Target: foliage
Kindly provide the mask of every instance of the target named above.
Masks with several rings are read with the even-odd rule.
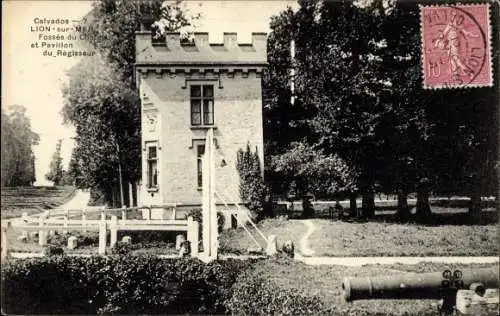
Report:
[[[495,157],[498,147],[498,123],[495,118],[498,89],[492,88],[449,90],[426,90],[422,89],[419,3],[404,1],[372,1],[364,4],[345,1],[299,1],[298,11],[286,10],[272,19],[268,47],[269,70],[264,77],[264,125],[267,166],[265,178],[271,180],[274,192],[285,193],[293,188],[299,196],[314,188],[317,181],[300,174],[300,168],[293,170],[294,159],[309,161],[307,147],[321,155],[342,161],[340,170],[324,170],[319,174],[335,172],[340,179],[349,170],[346,185],[329,185],[315,190],[324,194],[347,192],[363,194],[363,204],[373,212],[373,192],[398,193],[399,198],[406,199],[408,193],[418,191],[419,204],[417,214],[422,215],[429,205],[428,197],[431,191],[473,195],[476,206],[482,193],[497,192]],[[296,101],[290,102],[290,71],[293,66],[295,73]],[[290,59],[290,43],[293,38],[296,48],[295,60]],[[492,5],[492,11],[498,12],[498,5]],[[494,36],[492,46],[499,40]],[[493,56],[493,65],[498,56]],[[303,155],[297,159],[295,154]]]
[[[26,108],[20,105],[12,105],[8,107],[8,114],[4,110],[3,106],[1,110],[1,146],[2,150],[1,161],[1,186],[24,186],[33,185],[35,178],[35,169],[33,147],[39,143],[39,135],[35,133],[31,130],[31,125],[30,120],[26,115]]]
[[[60,185],[63,179],[64,175],[64,171],[63,171],[61,151],[62,139],[59,139],[56,145],[56,149],[52,157],[52,159],[49,166],[49,170],[45,177],[47,180],[51,181],[56,185]]]
[[[111,254],[114,255],[125,255],[130,253],[131,249],[130,244],[122,242],[117,242],[111,249]]]
[[[78,247],[89,246],[94,246],[98,245],[98,232],[72,232],[71,235],[65,234],[58,234],[51,236],[49,236],[47,241],[51,245],[59,247],[67,247],[67,241],[70,236],[76,237]]]
[[[189,217],[193,217],[193,220],[199,223],[198,238],[200,242],[200,244],[202,244],[203,232],[203,224],[202,209],[198,208],[190,210],[186,215],[185,218],[186,219]],[[217,218],[218,232],[220,233],[223,231],[225,223],[225,218],[221,212],[217,212]]]
[[[118,171],[118,164],[122,165],[122,173],[125,181],[134,181],[138,177],[140,165],[136,163],[140,154],[140,142],[138,96],[134,90],[123,84],[123,79],[116,65],[112,65],[101,56],[97,56],[93,59],[85,59],[73,68],[69,84],[63,91],[65,102],[63,113],[66,122],[71,122],[76,128],[76,145],[72,159],[72,164],[77,165],[80,173],[80,185],[87,187],[97,187],[110,196],[112,188],[119,184]],[[125,151],[128,155],[122,155]]]
[[[51,257],[49,256],[63,255],[64,253],[64,252],[63,248],[58,246],[52,245],[47,245],[43,248],[42,252],[44,256]]]
[[[216,314],[225,313],[223,302],[232,295],[231,287],[240,271],[244,270],[248,262],[230,260],[205,264],[199,260],[183,259],[168,260],[145,256],[118,256],[81,258],[77,257],[58,256],[54,257],[25,260],[14,260],[2,265],[2,297],[3,311],[9,314],[181,314],[189,313]]]
[[[239,174],[240,180],[240,196],[243,201],[247,203],[248,208],[262,217],[265,211],[264,209],[267,191],[262,174],[261,163],[256,149],[255,153],[251,151],[249,143],[244,152],[241,148],[237,153],[237,157],[236,168]]]
[[[166,31],[174,31],[190,25],[190,17],[182,10],[180,0],[174,3],[157,0],[150,1],[114,0],[101,0],[94,3],[94,7],[85,20],[87,44],[97,50],[96,57],[82,59],[69,73],[70,83],[62,89],[65,101],[63,113],[66,122],[75,126],[77,135],[74,151],[71,159],[69,172],[79,187],[94,188],[104,193],[105,201],[111,202],[113,194],[119,191],[120,180],[125,184],[124,191],[128,182],[135,183],[140,177],[140,135],[140,103],[133,79],[133,68],[135,60],[135,32],[140,29],[141,24],[153,29],[155,36]],[[121,180],[118,173],[120,166],[122,171]]]
[[[233,294],[230,299],[225,302],[226,307],[232,314],[241,315],[319,315],[324,311],[324,307],[320,299],[315,296],[310,297],[302,295],[300,292],[294,289],[281,289],[261,277],[250,274],[243,274],[233,286]]]
[[[338,155],[325,155],[321,149],[316,150],[303,143],[292,143],[289,150],[283,154],[274,156],[271,161],[271,168],[276,172],[284,176],[284,181],[289,181],[290,183],[282,183],[289,188],[289,195],[301,197],[309,193],[313,193],[316,197],[329,196],[355,190],[356,186],[355,180],[357,175],[349,167]]]

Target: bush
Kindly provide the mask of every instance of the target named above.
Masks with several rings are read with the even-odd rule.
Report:
[[[270,282],[260,277],[252,276],[252,274],[245,273],[242,277],[240,277],[233,287],[233,292],[230,298],[225,303],[226,309],[236,315],[319,315],[324,313],[325,308],[320,298],[316,296],[308,297],[303,295],[298,291],[294,289],[283,289],[279,288]]]
[[[199,235],[198,237],[201,244],[203,232],[202,213],[202,209],[198,208],[190,210],[186,215],[185,218],[186,219],[189,217],[193,217],[193,220],[198,222],[199,224]],[[225,223],[225,218],[222,214],[221,212],[217,212],[217,217],[218,231],[220,234],[223,230]]]
[[[52,245],[64,248],[67,246],[67,241],[70,236],[73,236],[77,238],[77,243],[78,247],[87,246],[97,246],[99,242],[98,239],[99,239],[98,232],[88,232],[84,233],[79,231],[78,233],[64,234],[59,234],[48,237],[48,243]]]
[[[171,242],[175,242],[176,235],[180,234],[182,232],[170,231],[119,231],[117,237],[119,240],[124,236],[131,236],[133,243],[145,243],[143,244],[149,243],[162,242],[166,243]]]
[[[135,250],[144,250],[149,248],[168,249],[168,248],[173,249],[175,245],[174,243],[158,241],[154,242],[142,243],[141,242],[137,243],[132,243],[130,244],[118,241],[115,246],[111,248],[111,255],[123,255],[128,254]]]
[[[177,259],[167,260],[149,256],[126,256],[92,257],[86,258],[61,256],[23,260],[12,260],[2,265],[1,283],[2,307],[6,314],[183,314],[188,313],[217,314],[226,313],[224,303],[232,296],[232,287],[239,273],[249,265],[251,261],[228,260],[206,264],[194,259]]]
[[[237,152],[237,162],[236,167],[238,171],[240,179],[240,198],[244,201],[251,212],[257,214],[258,219],[265,217],[271,211],[265,202],[266,200],[267,189],[262,176],[262,172],[260,160],[257,151],[255,153],[251,152],[249,145],[247,143],[246,152],[241,149]]]
[[[42,251],[43,255],[48,257],[58,255],[63,255],[64,253],[64,252],[63,248],[58,246],[52,245],[48,245],[44,246]]]
[[[119,242],[117,242],[111,249],[111,254],[116,255],[123,255],[127,254],[131,252],[131,245],[127,243]]]

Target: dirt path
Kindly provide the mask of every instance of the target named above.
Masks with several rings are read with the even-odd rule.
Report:
[[[65,210],[75,210],[84,208],[88,210],[94,210],[100,207],[93,207],[87,206],[87,204],[90,199],[90,192],[85,192],[79,189],[77,189],[75,194],[72,199],[61,205],[55,209],[50,210],[50,215],[53,216],[63,215],[65,212]],[[8,220],[14,227],[17,224],[21,225],[23,222],[21,217],[15,217],[17,218],[12,218]],[[40,213],[33,214],[29,216],[38,217],[45,212]]]
[[[315,230],[315,226],[312,220],[303,220],[302,223],[304,223],[307,227],[307,231],[300,241],[300,247],[299,249],[301,254],[305,256],[310,256],[314,255],[314,251],[308,246],[308,239],[314,231]]]
[[[306,257],[296,254],[295,259],[309,265],[332,265],[355,266],[361,266],[371,264],[379,264],[384,265],[401,263],[399,264],[408,264],[412,265],[417,264],[420,262],[430,262],[445,263],[449,264],[454,263],[461,263],[465,264],[476,263],[499,263],[499,257],[492,256],[488,257],[461,257],[457,256],[453,257]]]

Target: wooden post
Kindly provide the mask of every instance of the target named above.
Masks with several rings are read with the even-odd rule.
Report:
[[[10,226],[10,221],[5,221],[5,223],[2,223],[1,230],[1,260],[5,260],[8,256],[8,242],[7,231],[9,224]]]
[[[87,228],[86,230],[87,224],[87,218],[86,211],[85,207],[82,211],[82,220],[83,232],[87,232]]]
[[[28,218],[28,214],[27,212],[23,212],[22,215],[22,219],[24,224],[27,224]],[[23,230],[22,233],[23,236],[28,236],[28,232],[27,230]]]
[[[101,220],[99,223],[99,248],[98,253],[101,255],[105,255],[106,243],[106,222],[104,218],[101,218]]]
[[[115,246],[117,242],[117,238],[118,222],[117,216],[113,216],[111,217],[110,232],[111,230],[110,239],[110,247],[111,247]]]
[[[133,193],[133,185],[130,181],[128,184],[129,190],[128,189],[129,193],[129,207],[133,207],[134,206]]]
[[[126,210],[125,211],[126,207],[127,206],[123,206],[122,208],[121,215],[122,220],[126,220],[127,219]]]
[[[105,221],[106,219],[105,209],[103,208],[101,211],[101,220]]]
[[[214,195],[215,181],[214,154],[213,133],[213,129],[209,128],[207,132],[205,147],[205,152],[202,159],[202,171],[203,176],[202,180],[203,184],[202,200],[203,246],[203,256],[202,260],[207,261],[211,261],[217,259],[218,255],[218,246],[217,237],[218,233],[217,228],[217,217],[215,205],[215,193]]]
[[[190,243],[191,247],[191,257],[196,258],[194,257],[198,257],[199,232],[199,224],[196,220],[195,222],[192,216],[189,216],[187,220],[187,239]]]
[[[176,208],[175,204],[172,208],[172,219],[175,220],[176,220]]]
[[[66,210],[65,212],[64,221],[64,225],[63,234],[67,234],[68,232],[68,226],[69,214],[69,210]]]
[[[47,243],[47,231],[43,230],[45,229],[40,229],[39,232],[39,245],[41,246],[45,246]],[[39,220],[39,226],[43,228],[44,224],[45,215],[40,215]]]

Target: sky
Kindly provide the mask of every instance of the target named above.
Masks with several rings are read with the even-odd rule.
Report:
[[[64,103],[61,87],[69,81],[66,72],[78,62],[80,57],[67,57],[63,56],[51,57],[43,55],[44,49],[32,47],[36,42],[41,43],[39,36],[44,32],[35,29],[43,24],[35,23],[35,19],[58,19],[79,20],[91,10],[92,5],[91,1],[52,1],[36,0],[30,1],[8,0],[2,2],[2,76],[1,105],[3,109],[13,104],[23,105],[27,110],[27,116],[31,119],[32,130],[40,135],[40,144],[34,147],[35,156],[36,180],[35,185],[51,185],[45,178],[58,139],[63,139],[62,148],[63,165],[67,167],[73,146],[74,128],[64,125],[60,112]],[[238,32],[238,42],[251,43],[251,32],[269,32],[270,16],[277,14],[288,6],[296,7],[297,0],[242,1],[238,0],[188,0],[183,4],[193,14],[201,13],[201,19],[197,22],[196,31],[209,33],[209,42],[222,43],[222,32]]]

